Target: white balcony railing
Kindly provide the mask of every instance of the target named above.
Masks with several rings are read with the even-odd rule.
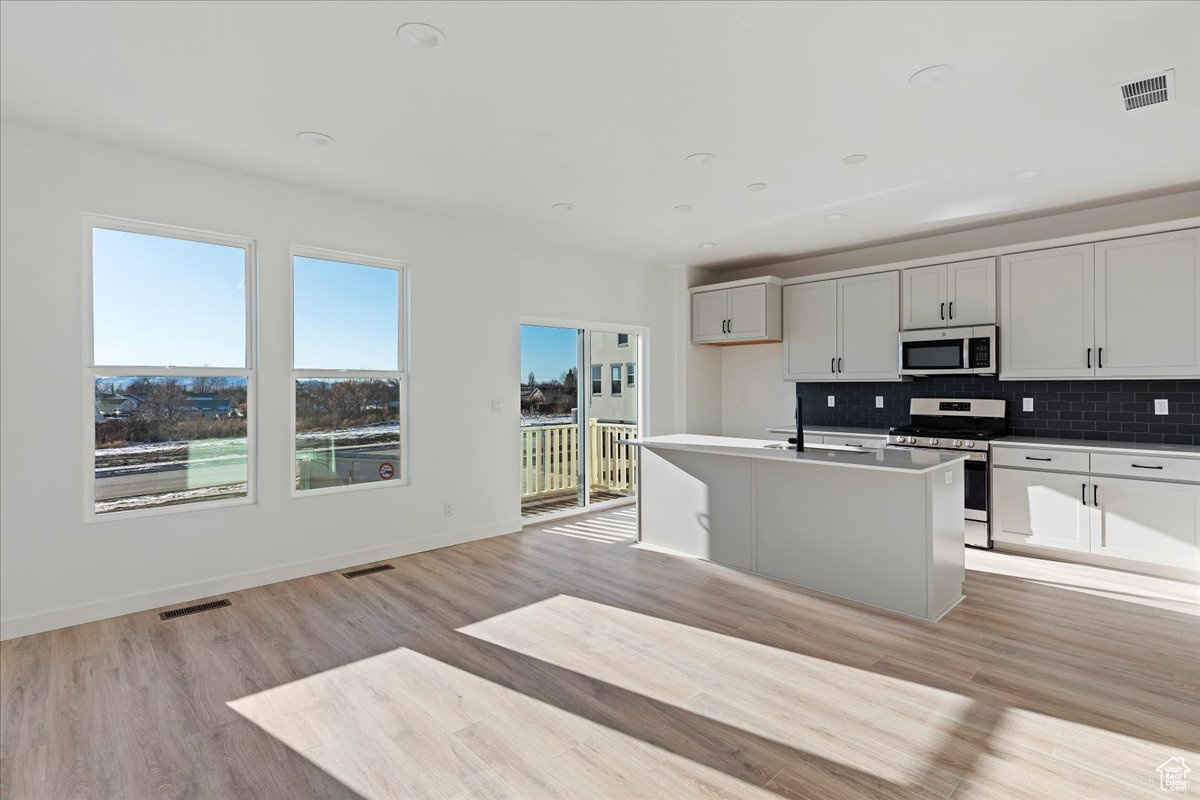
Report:
[[[579,441],[577,423],[538,426],[523,426],[521,430],[521,496],[522,500],[565,493],[578,488]],[[587,432],[588,439],[590,488],[632,494],[636,488],[637,468],[635,448],[617,443],[622,439],[634,438],[637,434],[637,424],[603,423],[589,419]]]

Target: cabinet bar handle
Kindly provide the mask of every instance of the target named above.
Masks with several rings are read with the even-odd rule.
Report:
[[[1034,457],[1026,456],[1024,459],[1034,461],[1043,461],[1048,462],[1053,459],[1049,457]]]
[[[1092,348],[1088,346],[1087,351],[1087,367],[1089,370],[1092,366],[1091,360],[1091,356]]]
[[[1087,504],[1086,496],[1086,492],[1087,484],[1084,482],[1081,486],[1081,503],[1086,506]]]
[[[842,363],[842,357],[838,357],[837,360],[837,370],[840,374],[843,370]]]
[[[831,373],[836,373],[835,365],[836,363],[836,359],[835,357],[831,357]]]
[[[1093,505],[1099,508],[1098,489],[1098,485],[1093,484]]]
[[[940,317],[942,320],[946,320],[945,309],[946,304],[943,301],[940,306]]]
[[[1134,463],[1130,465],[1135,468],[1147,469],[1162,470],[1164,467],[1161,465],[1142,465]]]
[[[949,317],[952,321],[954,319],[953,308],[953,302],[952,300],[949,304]]]
[[[1097,367],[1103,369],[1103,348],[1102,346],[1098,348],[1098,360]]]

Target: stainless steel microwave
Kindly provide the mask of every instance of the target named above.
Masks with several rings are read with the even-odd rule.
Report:
[[[899,338],[899,356],[902,375],[923,376],[942,374],[970,374],[997,375],[997,326],[977,326],[900,332]]]

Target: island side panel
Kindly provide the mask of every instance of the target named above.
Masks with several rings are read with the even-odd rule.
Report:
[[[644,543],[748,571],[754,567],[752,460],[745,458],[691,453],[642,447],[639,466],[639,513],[640,539]]]
[[[965,471],[964,462],[958,462],[928,473],[928,500],[930,523],[931,575],[929,585],[929,611],[933,619],[939,618],[962,599],[962,587],[965,576],[965,545],[964,492]],[[950,483],[945,482],[948,473],[951,477]]]
[[[920,473],[860,469],[759,461],[755,489],[757,504],[756,531],[757,572],[805,587],[929,620],[929,562],[928,475]]]

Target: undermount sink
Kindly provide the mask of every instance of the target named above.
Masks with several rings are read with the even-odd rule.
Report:
[[[874,452],[872,449],[857,446],[839,445],[805,444],[805,451],[819,451],[838,452],[856,454],[866,454]],[[784,442],[780,442],[762,446],[766,449],[787,450],[795,450],[795,445]]]

